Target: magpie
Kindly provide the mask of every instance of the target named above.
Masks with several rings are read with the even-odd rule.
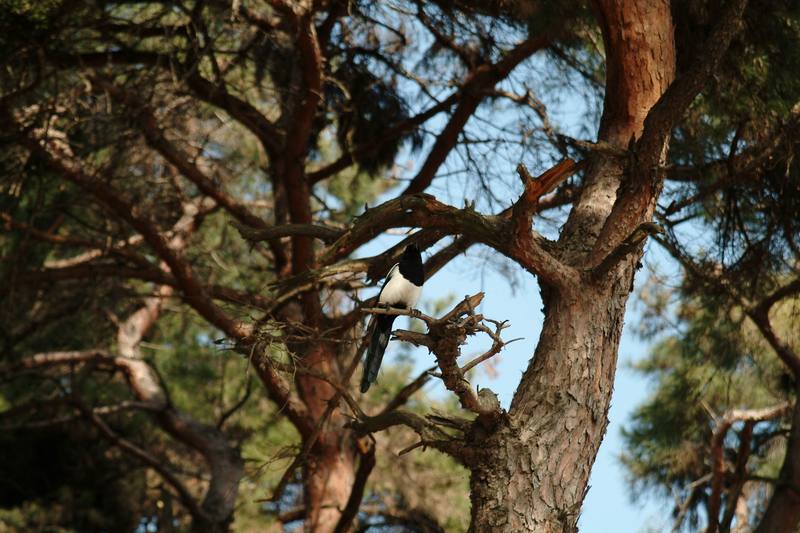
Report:
[[[420,252],[416,245],[410,244],[404,251],[399,262],[391,268],[378,295],[378,305],[402,309],[413,309],[419,298],[424,280],[424,269]],[[376,323],[367,352],[360,389],[362,393],[366,393],[370,386],[376,380],[385,350],[389,341],[393,323],[397,316],[379,314],[376,319]]]

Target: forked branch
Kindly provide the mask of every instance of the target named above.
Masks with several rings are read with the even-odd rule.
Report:
[[[594,279],[600,279],[628,256],[640,247],[648,236],[658,234],[664,233],[664,230],[656,224],[651,222],[646,222],[641,224],[635,229],[615,248],[610,251],[607,256],[591,269],[591,274]]]
[[[782,403],[768,408],[746,410],[736,409],[729,411],[715,420],[715,428],[711,443],[712,467],[711,492],[708,505],[709,523],[706,533],[716,533],[718,526],[718,516],[720,508],[725,474],[724,447],[726,436],[732,425],[737,422],[744,422],[744,438],[749,439],[748,433],[752,434],[752,426],[757,423],[777,418],[785,415],[791,411],[791,405],[787,402]],[[749,453],[749,449],[745,452],[740,445],[740,454]],[[738,458],[746,463],[746,458]]]
[[[531,229],[523,247],[508,237],[513,232],[511,218],[504,213],[500,215],[483,215],[470,206],[461,209],[442,203],[432,196],[425,194],[414,194],[393,199],[365,212],[355,220],[350,229],[320,254],[319,263],[330,264],[347,256],[357,248],[391,228],[406,227],[415,227],[441,231],[445,234],[460,235],[491,247],[516,261],[524,268],[546,283],[561,286],[573,283],[577,278],[577,273],[570,267],[562,263],[546,249],[546,239]]]
[[[367,309],[363,311],[377,314],[406,315],[421,319],[427,324],[428,330],[426,334],[404,330],[394,331],[395,338],[419,346],[425,346],[435,355],[442,379],[446,387],[458,397],[462,407],[476,414],[481,422],[489,425],[503,414],[497,396],[488,389],[477,391],[473,388],[466,377],[466,372],[499,352],[506,344],[499,336],[499,332],[505,327],[504,323],[495,322],[496,328],[494,332],[484,324],[484,316],[474,313],[484,296],[483,292],[474,295],[466,297],[442,318],[434,318],[413,310],[391,309]],[[493,345],[486,353],[476,358],[462,368],[457,361],[466,338],[481,332],[488,334],[493,340]]]

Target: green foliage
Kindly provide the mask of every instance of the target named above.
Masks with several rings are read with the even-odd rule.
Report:
[[[756,409],[770,407],[793,398],[793,392],[785,368],[753,324],[744,318],[739,308],[726,306],[713,298],[684,294],[677,312],[677,322],[674,332],[660,340],[647,357],[635,365],[636,369],[651,380],[652,390],[647,400],[636,409],[631,420],[622,431],[626,449],[620,457],[628,472],[631,494],[638,495],[649,489],[660,496],[670,498],[677,493],[684,499],[690,495],[690,486],[710,472],[710,449],[716,418],[733,409]],[[753,436],[753,451],[748,462],[749,473],[757,476],[774,477],[780,468],[785,447],[784,430],[788,421],[780,419],[756,424]],[[785,312],[793,303],[776,314],[777,334],[793,339],[794,345],[800,347],[796,334],[796,319]],[[702,489],[691,501],[690,527],[696,527],[708,493]],[[726,456],[735,458],[738,450],[740,426],[735,426],[724,443]],[[657,308],[664,297],[651,298]]]
[[[669,228],[667,241],[686,243],[676,247],[696,266],[697,272],[685,270],[680,291],[663,289],[664,281],[653,278],[643,291],[646,306],[641,330],[647,339],[660,339],[647,358],[635,366],[652,384],[651,396],[638,408],[623,433],[626,446],[621,458],[629,475],[633,495],[645,489],[689,507],[689,529],[699,527],[710,494],[711,442],[719,417],[734,409],[758,409],[796,401],[794,381],[772,348],[742,310],[742,301],[751,306],[796,277],[800,176],[795,155],[798,147],[797,127],[800,86],[796,73],[800,65],[800,11],[796,2],[750,2],[745,13],[746,31],[738,34],[711,86],[698,97],[673,133],[669,156],[674,168],[692,167],[691,173],[675,173],[681,183],[667,187],[661,201],[661,223]],[[743,423],[734,423],[723,444],[723,457],[726,465],[724,491],[733,490],[733,465],[742,452],[749,454],[746,464],[748,474],[774,480],[783,462],[789,417],[755,423],[751,445],[741,451]],[[723,1],[673,1],[679,76],[697,59]],[[796,299],[788,299],[771,310],[770,319],[777,335],[795,349],[799,346]],[[760,484],[743,492],[754,522],[767,501],[770,484]]]
[[[752,291],[764,291],[762,276],[792,261],[789,244],[800,234],[800,169],[796,155],[798,148],[797,129],[800,95],[800,79],[795,75],[800,67],[800,5],[792,1],[759,1],[749,3],[745,15],[746,30],[737,36],[711,86],[698,97],[673,133],[669,156],[673,164],[680,166],[693,165],[696,169],[688,182],[667,190],[662,202],[666,207],[672,201],[678,204],[698,195],[680,214],[684,220],[696,220],[714,235],[714,239],[704,251],[709,258],[719,262],[735,275],[745,275],[758,282],[748,286]],[[722,3],[714,0],[697,2],[684,0],[674,3],[679,71],[687,68],[700,52],[701,36],[708,34]]]

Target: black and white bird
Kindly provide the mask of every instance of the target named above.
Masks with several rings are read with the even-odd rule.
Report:
[[[391,268],[378,295],[378,306],[404,309],[413,309],[419,298],[424,280],[424,269],[420,252],[416,245],[412,244],[405,249],[399,262]],[[376,319],[376,323],[367,352],[360,389],[364,394],[376,380],[385,350],[389,341],[393,323],[397,316],[379,314]]]

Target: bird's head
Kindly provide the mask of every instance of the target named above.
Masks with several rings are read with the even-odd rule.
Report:
[[[421,254],[419,249],[414,243],[405,248],[399,263],[400,273],[407,279],[416,285],[421,287],[424,281],[424,266],[422,262]]]
[[[416,244],[412,244],[406,247],[401,258],[401,262],[405,262],[408,264],[422,264],[421,253],[419,249]]]

